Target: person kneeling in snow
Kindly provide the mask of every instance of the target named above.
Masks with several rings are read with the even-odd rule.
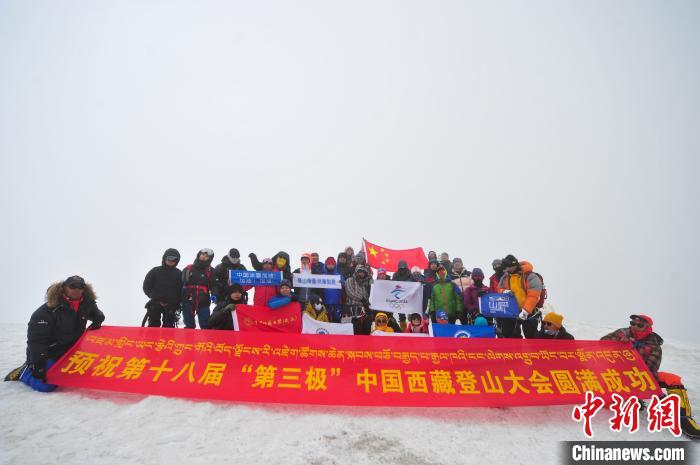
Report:
[[[278,294],[270,299],[266,305],[272,309],[276,309],[287,305],[292,302],[298,302],[298,296],[291,291],[291,283],[288,279],[283,279],[280,284]]]
[[[550,312],[544,316],[540,330],[536,338],[545,339],[574,340],[574,336],[567,332],[567,330],[562,326],[563,316],[554,312]]]
[[[311,317],[312,319],[323,322],[329,322],[328,314],[326,308],[323,304],[322,300],[319,296],[315,294],[311,294],[310,301],[305,305],[304,313]]]
[[[626,328],[621,328],[605,336],[600,340],[611,340],[632,343],[633,348],[638,352],[650,371],[658,381],[660,386],[666,389],[667,394],[677,394],[680,399],[681,421],[681,428],[684,434],[693,439],[700,439],[700,427],[691,416],[691,408],[686,390],[682,383],[681,377],[672,373],[658,371],[662,358],[662,351],[661,346],[664,341],[658,334],[653,331],[653,321],[650,316],[640,315],[630,315],[630,326]]]
[[[85,331],[88,320],[92,322],[88,329],[92,330],[99,329],[105,317],[96,304],[96,296],[91,285],[79,276],[71,276],[65,280],[51,285],[47,290],[46,302],[33,313],[28,324],[27,343],[27,360],[25,364],[8,375],[6,380],[20,380],[37,391],[46,392],[53,391],[58,386],[46,383],[46,374],[48,369],[66,352],[70,349]]]
[[[374,333],[378,331],[386,332],[391,333],[395,332],[393,328],[389,324],[389,318],[387,314],[383,312],[377,312],[374,319],[374,324],[371,332]]]
[[[240,284],[235,283],[228,287],[224,293],[226,296],[223,300],[219,302],[213,311],[209,321],[209,329],[226,330],[234,330],[233,317],[233,312],[238,304],[247,304],[248,300],[248,294]]]
[[[410,314],[409,323],[404,331],[407,333],[428,333],[428,320],[423,318],[422,314],[416,313]]]

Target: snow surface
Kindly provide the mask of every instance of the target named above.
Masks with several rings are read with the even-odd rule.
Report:
[[[199,401],[68,388],[49,394],[38,393],[17,382],[2,383],[0,398],[0,464],[153,464],[186,465],[230,463],[253,464],[397,464],[408,465],[431,464],[559,464],[557,441],[585,439],[581,425],[571,419],[572,406],[504,408],[495,409],[477,408],[437,409],[415,408],[358,408],[315,406],[249,404]],[[666,340],[661,370],[682,374],[693,404],[700,406],[700,347]],[[6,324],[0,338],[0,373],[4,375],[24,360],[26,325]],[[607,427],[608,412],[601,412],[594,419],[595,440],[675,440],[670,433],[611,433]],[[598,339],[614,328],[582,324],[568,328],[579,339]]]

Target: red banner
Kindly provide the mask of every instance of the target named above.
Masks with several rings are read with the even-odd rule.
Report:
[[[500,406],[578,404],[583,402],[587,390],[609,400],[614,392],[624,397],[636,395],[643,399],[661,391],[637,353],[627,344],[610,341],[577,341],[435,338],[381,338],[366,336],[317,335],[159,328],[103,327],[96,331],[87,331],[74,347],[49,370],[48,381],[53,384],[147,394],[220,400],[338,405],[417,406]]]
[[[299,303],[294,302],[285,306],[275,309],[265,306],[244,305],[240,304],[236,305],[236,312],[239,331],[271,332],[292,333],[301,333],[302,328],[301,309]]]
[[[402,250],[390,249],[377,245],[365,240],[364,243],[365,249],[365,253],[368,265],[375,269],[384,267],[387,271],[394,272],[398,270],[398,263],[401,259],[406,261],[409,269],[416,265],[422,270],[428,268],[429,263],[422,248],[404,249]]]

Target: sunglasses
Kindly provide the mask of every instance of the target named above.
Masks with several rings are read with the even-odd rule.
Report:
[[[552,326],[553,326],[553,324],[549,322],[543,322],[542,325],[547,327]]]
[[[84,290],[85,286],[84,284],[74,283],[67,286],[71,289],[76,290]]]
[[[379,319],[375,321],[379,324],[387,324],[388,322],[388,320],[386,319]]]
[[[630,327],[636,327],[640,329],[644,329],[647,325],[647,323],[638,321],[630,321]]]

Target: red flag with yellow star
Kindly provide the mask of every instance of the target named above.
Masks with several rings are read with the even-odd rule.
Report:
[[[401,259],[406,261],[409,269],[416,265],[422,270],[428,268],[429,263],[422,247],[401,250],[391,249],[374,244],[364,239],[365,253],[368,265],[375,269],[384,267],[387,271],[394,272],[398,270],[398,263]]]

